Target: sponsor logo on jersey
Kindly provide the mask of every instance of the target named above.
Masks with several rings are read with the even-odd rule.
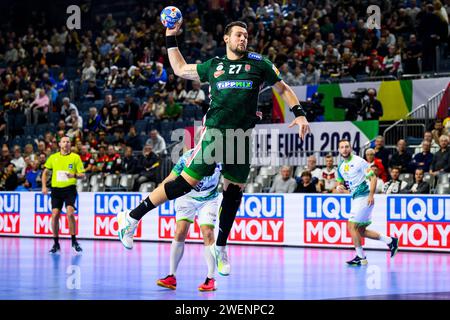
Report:
[[[251,70],[251,65],[247,64],[245,66],[245,71],[248,72]]]
[[[214,72],[214,77],[217,78],[224,74],[226,72],[222,70],[219,70]]]
[[[221,81],[216,84],[218,90],[229,89],[252,89],[252,86],[253,82],[249,80],[230,80],[228,81]]]
[[[138,193],[124,193],[120,194],[109,193],[105,194],[95,194],[94,203],[94,237],[117,237],[118,233],[118,229],[117,214],[122,211],[130,210],[138,206],[142,199],[142,195]],[[137,239],[141,237],[141,223],[139,223],[134,235]]]
[[[216,68],[217,71],[223,70],[224,67],[222,63],[219,63],[217,67]]]
[[[387,196],[387,234],[399,238],[400,246],[415,248],[431,248],[448,249],[450,238],[450,198],[437,196]]]
[[[52,235],[51,220],[52,216],[51,195],[35,194],[34,205],[34,233],[37,235]],[[62,235],[70,235],[69,224],[68,219],[66,215],[66,209],[65,205],[61,211],[60,219],[59,232]],[[78,196],[75,203],[75,208],[74,215],[76,223],[76,234],[78,234]]]
[[[331,195],[323,196],[307,196],[304,197],[305,218],[304,229],[304,242],[312,244],[352,245],[352,240],[347,228],[347,223],[351,210],[351,196],[335,196]]]
[[[73,169],[73,164],[69,164],[68,167],[69,169]]]
[[[0,193],[0,234],[20,234],[20,194],[16,193]]]
[[[250,59],[257,60],[262,60],[262,56],[259,54],[253,52],[249,52],[248,54],[248,58]]]
[[[253,243],[282,243],[284,240],[284,196],[280,195],[244,195],[230,234],[230,241],[235,241]],[[175,234],[176,224],[175,201],[169,201],[158,207],[159,213],[158,234],[160,239],[173,239]],[[188,234],[188,239],[193,240],[202,240],[199,224],[198,226],[197,216],[191,225]]]

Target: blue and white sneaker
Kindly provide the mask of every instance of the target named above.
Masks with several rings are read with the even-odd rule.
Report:
[[[132,211],[128,210],[126,211],[122,211],[117,214],[117,219],[119,228],[118,229],[118,235],[120,240],[126,249],[132,250],[133,246],[133,239],[134,233],[138,225],[138,220],[134,219],[128,214]]]
[[[226,246],[218,246],[214,244],[215,245],[211,246],[212,253],[215,259],[218,273],[223,276],[229,276],[231,270],[231,266],[228,259],[227,250]]]
[[[367,265],[368,263],[368,262],[366,258],[367,257],[361,258],[358,256],[354,256],[356,257],[351,260],[346,262],[349,265],[354,266],[358,266]]]

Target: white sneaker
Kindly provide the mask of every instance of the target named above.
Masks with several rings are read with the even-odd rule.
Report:
[[[128,211],[122,211],[117,214],[117,218],[119,229],[118,227],[118,232],[119,238],[122,243],[126,249],[133,249],[133,237],[139,221],[130,217],[129,215],[131,211],[127,210]]]
[[[228,276],[230,273],[231,268],[228,257],[226,247],[222,247],[218,248],[219,247],[215,246],[216,250],[216,260],[218,273],[223,276]]]

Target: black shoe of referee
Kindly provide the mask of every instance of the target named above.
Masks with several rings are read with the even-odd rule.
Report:
[[[72,248],[74,252],[74,253],[79,254],[81,254],[83,250],[82,249],[77,241],[76,241],[72,243]]]
[[[58,244],[54,244],[52,248],[49,250],[49,254],[58,254],[60,251],[60,245]]]

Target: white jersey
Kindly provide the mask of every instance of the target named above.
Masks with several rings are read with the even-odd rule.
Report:
[[[218,192],[217,188],[220,181],[221,172],[220,165],[217,165],[213,174],[210,176],[205,177],[187,194],[184,196],[192,198],[198,201],[207,201],[215,198],[218,196]],[[172,170],[172,173],[176,174],[177,176],[180,175],[183,170],[186,166],[186,162],[192,154],[193,148],[182,155],[177,163]]]
[[[356,155],[352,154],[347,160],[343,160],[339,163],[337,173],[337,181],[343,183],[347,183],[353,198],[369,196],[369,186],[367,180],[370,176],[374,174],[370,169],[369,164],[362,158]]]

